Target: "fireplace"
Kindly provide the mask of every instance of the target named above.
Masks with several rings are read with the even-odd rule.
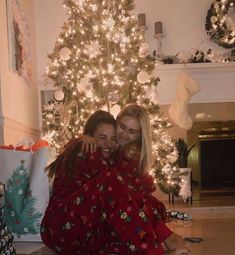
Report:
[[[200,166],[201,178],[201,189],[222,189],[234,187],[235,189],[235,138],[230,138],[216,137],[218,138],[204,139],[199,139]]]
[[[227,193],[234,194],[235,190],[235,121],[219,122],[221,121],[216,121],[212,122],[196,122],[188,133],[187,136],[188,145],[196,144],[189,158],[189,164],[192,168],[193,183],[197,184],[199,188],[199,192],[203,194],[208,193]]]

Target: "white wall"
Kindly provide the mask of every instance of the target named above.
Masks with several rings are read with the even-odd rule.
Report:
[[[61,27],[67,18],[66,14],[66,10],[63,6],[63,0],[49,0],[51,1],[43,0],[34,0],[35,16],[35,27],[37,42],[37,57],[38,75],[37,79],[38,85],[43,85],[45,81],[43,77],[45,72],[48,61],[47,54],[52,53],[53,47],[54,49],[55,42],[61,31]]]
[[[210,7],[213,0],[178,0],[174,1],[170,0],[135,0],[136,5],[135,12],[136,14],[141,13],[145,13],[147,26],[148,28],[146,32],[146,39],[150,44],[152,49],[156,48],[156,39],[153,38],[154,34],[154,23],[160,20],[163,24],[162,52],[167,55],[175,54],[180,51],[190,51],[193,49],[210,49],[208,48],[216,49],[220,51],[224,51],[224,49],[209,41],[209,38],[205,30],[205,23],[207,12]]]
[[[139,0],[136,0],[136,13],[146,13],[146,22],[148,28],[146,32],[146,39],[154,50],[157,41],[153,38],[154,34],[154,23],[157,21],[161,21],[163,25],[163,30],[162,51],[167,54],[174,54],[182,50],[189,50],[195,47],[199,47],[203,36],[202,33],[202,25],[203,0],[179,0],[175,1],[169,0],[147,0],[143,1]]]
[[[154,23],[160,20],[163,24],[162,53],[165,55],[174,55],[179,52],[183,52],[190,55],[193,49],[207,50],[210,48],[214,50],[218,53],[223,53],[229,51],[219,46],[209,40],[209,36],[206,34],[205,25],[206,16],[213,0],[179,0],[175,1],[169,0],[135,0],[136,4],[135,13],[146,13],[146,18],[147,28],[145,35],[145,39],[149,42],[151,49],[156,49],[157,45],[157,41],[153,38],[154,32]],[[210,64],[167,65],[156,67],[155,73],[161,80],[158,86],[160,104],[170,104],[174,100],[176,83],[177,78],[180,72],[185,71],[189,73],[201,86],[199,93],[192,97],[191,102],[195,103],[216,102],[235,102],[235,63],[223,64]]]
[[[156,47],[156,39],[153,37],[154,33],[154,25],[155,21],[162,21],[163,25],[163,29],[162,52],[166,55],[173,55],[180,51],[190,53],[192,49],[207,49],[211,48],[219,52],[225,52],[226,50],[209,41],[209,37],[207,35],[204,28],[207,12],[213,0],[179,0],[175,1],[171,0],[135,0],[135,7],[134,14],[145,13],[147,26],[145,37],[149,44],[152,52]],[[166,65],[157,67],[155,73],[161,80],[158,86],[160,104],[170,104],[173,100],[175,96],[176,79],[181,71],[185,70],[191,74],[193,78],[199,82],[202,88],[200,92],[192,98],[192,102],[198,103],[205,102],[228,102],[235,101],[235,88],[234,84],[235,78],[235,65],[230,63],[229,65],[217,65],[207,64],[190,66],[178,65]],[[55,42],[61,30],[61,26],[67,18],[65,10],[62,6],[62,0],[36,0],[35,0],[37,41],[38,67],[38,84],[41,85],[45,83],[42,77],[47,63],[47,54],[52,52]]]
[[[0,75],[1,79],[0,86],[1,93],[0,114],[0,141],[9,144],[9,143],[14,144],[25,137],[32,137],[37,138],[39,135],[38,103],[38,90],[35,82],[36,72],[36,62],[35,45],[36,45],[34,33],[34,14],[33,1],[29,0],[21,0],[26,18],[30,27],[32,54],[33,83],[32,86],[28,86],[16,73],[12,72],[9,63],[9,57],[7,29],[6,1],[1,0],[0,3],[0,65]]]

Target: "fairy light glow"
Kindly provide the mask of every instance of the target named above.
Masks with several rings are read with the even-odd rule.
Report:
[[[216,1],[215,0],[216,4],[211,3],[211,7],[208,12],[206,20],[206,29],[208,34],[214,42],[221,46],[225,48],[233,48],[235,45],[235,40],[233,40],[234,36],[234,25],[231,25],[229,21],[230,20],[229,13],[229,9],[234,6],[234,1],[222,0],[220,1]]]
[[[52,133],[51,144],[57,149],[61,148],[71,137],[79,137],[85,122],[89,115],[96,109],[111,109],[115,106],[121,107],[130,102],[137,102],[151,112],[151,124],[154,128],[153,135],[154,165],[150,172],[156,177],[156,181],[169,190],[174,189],[178,182],[177,168],[173,168],[175,163],[166,156],[174,152],[174,143],[170,141],[167,129],[170,125],[166,118],[161,117],[158,105],[154,103],[152,99],[154,95],[158,77],[151,76],[143,84],[136,79],[141,70],[151,74],[155,67],[153,61],[139,53],[144,42],[143,32],[137,26],[136,17],[130,14],[131,1],[121,0],[114,0],[116,5],[112,4],[112,12],[107,1],[81,0],[74,4],[67,0],[65,6],[68,10],[69,18],[63,27],[60,35],[55,44],[53,52],[50,56],[50,64],[47,68],[47,76],[53,81],[56,88],[62,90],[62,100],[44,108],[43,115],[44,131]],[[147,96],[147,92],[151,89],[152,94]],[[99,15],[95,14],[99,9]]]

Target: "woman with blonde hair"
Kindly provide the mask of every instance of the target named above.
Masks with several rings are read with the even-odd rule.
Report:
[[[140,160],[139,158],[140,164],[140,169],[142,174],[151,168],[152,162],[152,140],[151,135],[150,120],[146,109],[143,107],[136,104],[129,104],[125,106],[117,116],[116,120],[117,122],[117,139],[120,146],[124,145],[131,141],[138,141],[141,143]]]

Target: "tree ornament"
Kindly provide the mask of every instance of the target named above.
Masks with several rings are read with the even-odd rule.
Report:
[[[133,63],[129,62],[127,68],[128,73],[130,74],[134,74],[136,71],[136,65]]]
[[[140,84],[144,84],[148,82],[150,78],[150,75],[145,71],[140,71],[137,76],[137,79]]]
[[[62,101],[64,99],[64,95],[65,96],[63,91],[59,89],[60,90],[56,90],[54,94],[54,98],[58,101]]]
[[[209,9],[207,14],[205,27],[208,35],[210,36],[210,39],[219,45],[225,48],[233,48],[235,45],[235,31],[234,20],[232,23],[232,19],[229,16],[231,8],[233,8],[233,12],[234,10],[235,0],[215,0],[211,5],[210,9]]]
[[[111,17],[109,17],[103,21],[103,25],[104,29],[108,30],[112,30],[115,24],[115,22],[113,18]]]
[[[112,115],[116,118],[121,109],[119,105],[117,104],[115,104],[115,105],[111,107],[110,111]]]
[[[128,43],[129,39],[124,33],[123,33],[121,37],[120,43],[123,45],[126,45]]]
[[[146,96],[147,98],[151,99],[151,100],[154,104],[158,104],[159,103],[159,99],[158,95],[157,90],[155,87],[152,87],[147,91]]]
[[[142,59],[143,58],[147,57],[150,53],[149,44],[145,42],[143,43],[142,43],[139,49],[139,55]]]
[[[114,65],[110,64],[107,65],[107,70],[110,75],[114,70]]]
[[[97,5],[93,4],[90,4],[90,6],[93,12],[96,12],[97,10]]]
[[[123,23],[127,23],[130,19],[129,17],[124,15],[124,12],[122,16],[121,15],[121,20]]]
[[[167,156],[167,157],[171,163],[175,163],[177,161],[178,157],[178,152],[176,148],[174,148],[173,152],[168,155]]]
[[[219,19],[215,16],[212,16],[210,19],[211,22],[214,23]]]
[[[119,32],[120,31],[116,32],[114,30],[114,33],[112,37],[112,40],[116,43],[118,44],[118,42],[119,44],[123,35],[123,33]]]
[[[162,135],[160,139],[161,139],[161,141],[167,144],[169,144],[172,140],[170,135],[166,133],[163,135]]]
[[[90,44],[85,47],[85,52],[89,57],[91,59],[96,57],[101,54],[101,47],[98,41],[91,41]]]
[[[64,47],[60,50],[59,55],[60,53],[60,60],[65,61],[69,60],[70,59],[71,51],[69,48],[65,47]]]
[[[87,75],[81,79],[79,84],[77,86],[78,91],[81,93],[85,93],[87,97],[92,97],[93,95],[93,86],[91,82],[90,83],[90,79],[89,75]]]
[[[162,172],[166,174],[167,175],[169,175],[172,169],[171,165],[170,164],[166,164],[162,169]]]
[[[74,0],[74,1],[78,6],[82,7],[85,2],[85,0]]]
[[[113,91],[115,92],[111,92],[108,96],[108,100],[113,103],[117,103],[120,99],[120,97],[118,91]]]

